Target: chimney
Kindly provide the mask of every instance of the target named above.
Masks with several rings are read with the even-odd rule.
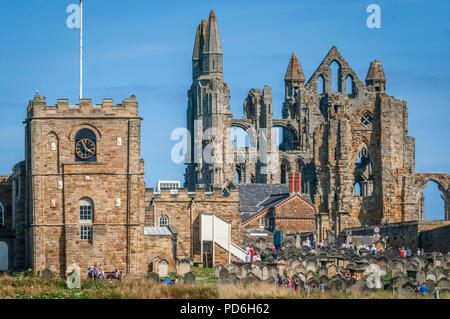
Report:
[[[301,173],[290,173],[289,175],[288,173],[289,192],[290,194],[295,193],[300,193],[302,192],[301,185]]]

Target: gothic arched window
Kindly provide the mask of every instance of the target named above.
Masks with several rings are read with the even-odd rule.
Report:
[[[168,227],[169,225],[169,218],[165,215],[163,215],[159,217],[159,227]]]
[[[86,128],[81,128],[77,133],[75,137],[75,162],[95,162],[96,160],[97,151],[96,136],[94,132]]]
[[[372,158],[370,152],[364,145],[359,152],[355,163],[354,176],[354,190],[355,194],[360,196],[367,197],[372,196],[373,190],[374,174],[374,170]]]

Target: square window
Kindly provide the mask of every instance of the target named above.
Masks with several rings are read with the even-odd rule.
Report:
[[[92,241],[92,226],[81,226],[80,229],[80,238],[81,240]]]
[[[80,206],[80,221],[91,221],[92,219],[92,207],[90,206],[82,206],[84,205]]]

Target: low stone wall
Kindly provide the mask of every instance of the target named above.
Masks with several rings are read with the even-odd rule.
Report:
[[[407,222],[391,224],[379,226],[380,230],[380,236],[387,237],[387,245],[396,249],[400,247],[408,247],[414,251],[418,248],[422,248],[429,252],[435,251],[445,253],[450,251],[450,221],[413,221],[411,222]],[[340,237],[341,241],[345,241],[346,236],[349,235],[353,238],[373,236],[374,233],[372,228],[351,228],[343,230]]]
[[[429,230],[422,231],[420,232],[418,242],[420,247],[427,251],[436,251],[440,252],[444,254],[450,252],[450,223],[449,225],[442,227]]]

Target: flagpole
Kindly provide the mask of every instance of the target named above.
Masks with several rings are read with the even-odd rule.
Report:
[[[83,4],[82,0],[80,0],[80,101],[83,97],[83,88],[82,90],[83,84]]]

